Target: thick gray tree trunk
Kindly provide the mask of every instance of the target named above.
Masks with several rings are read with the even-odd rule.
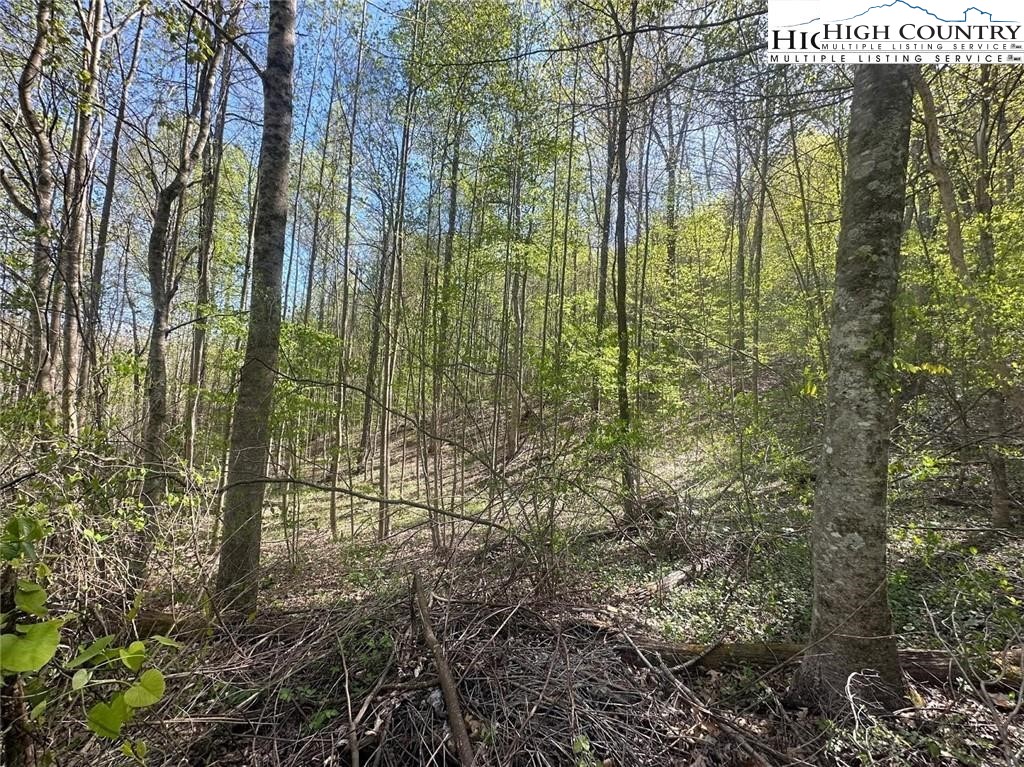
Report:
[[[851,118],[847,167],[837,259],[823,456],[815,495],[812,543],[814,586],[811,643],[795,679],[794,694],[800,701],[835,713],[848,706],[848,696],[891,710],[900,704],[903,686],[887,593],[886,504],[889,434],[893,418],[892,371],[894,336],[893,306],[897,290],[912,103],[911,66],[861,66],[856,72]]]
[[[217,583],[217,599],[220,609],[249,614],[256,609],[266,466],[269,452],[270,430],[269,425],[279,349],[281,320],[282,268],[287,225],[289,160],[293,115],[293,76],[295,37],[295,0],[270,0],[266,67],[263,73],[264,117],[257,185],[257,206],[254,225],[253,258],[249,330],[232,423],[227,480],[223,505],[224,512],[223,531]]]

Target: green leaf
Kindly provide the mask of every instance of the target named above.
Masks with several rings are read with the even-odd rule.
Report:
[[[123,695],[117,694],[109,704],[101,702],[94,705],[89,709],[87,716],[87,727],[101,737],[112,739],[119,737],[123,725],[131,716],[131,710],[125,702]]]
[[[161,645],[178,649],[181,649],[185,645],[164,635],[154,634],[151,638]]]
[[[140,759],[144,759],[148,751],[148,747],[145,741],[140,740],[135,742],[135,753]]]
[[[124,695],[125,702],[133,708],[143,708],[153,705],[163,697],[165,689],[165,682],[163,674],[158,669],[149,669],[141,675],[137,683],[128,689]]]
[[[65,668],[70,670],[82,665],[91,660],[102,653],[112,641],[114,637],[113,635],[107,635],[96,640],[74,658],[65,664]]]
[[[18,608],[26,613],[38,616],[43,616],[47,612],[44,606],[47,595],[46,591],[39,585],[29,580],[19,580],[15,594],[15,603]]]
[[[572,742],[572,750],[574,754],[589,753],[591,744],[586,735],[577,735]]]
[[[91,672],[85,669],[80,669],[73,674],[71,686],[73,691],[78,691],[85,687],[91,677]]]
[[[16,631],[23,635],[11,634],[0,635],[0,670],[17,673],[38,671],[52,659],[59,644],[62,620],[53,620],[39,623],[16,626]]]
[[[44,714],[48,704],[48,701],[44,699],[35,705],[31,710],[29,716],[30,721],[36,721]]]
[[[122,662],[128,668],[133,671],[138,671],[145,660],[146,656],[146,649],[143,641],[134,641],[126,648],[119,649],[119,655]]]

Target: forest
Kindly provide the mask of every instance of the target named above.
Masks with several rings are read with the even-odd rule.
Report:
[[[0,763],[9,767],[140,765],[554,766],[1024,765],[1024,180],[1024,67],[995,64],[784,65],[768,63],[766,0],[0,0]]]

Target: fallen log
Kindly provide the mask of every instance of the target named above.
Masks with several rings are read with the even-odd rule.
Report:
[[[794,643],[723,643],[715,645],[676,643],[632,637],[632,642],[641,652],[659,655],[669,666],[700,666],[711,669],[745,666],[760,668],[771,668],[796,663],[807,649],[805,645]],[[901,649],[899,655],[902,668],[913,681],[930,684],[944,684],[963,677],[963,672],[953,655],[943,650]],[[1002,671],[1002,678],[994,680],[997,687],[1020,688],[1021,678],[1020,660],[1020,651],[1012,653],[993,653],[990,657],[993,664]],[[978,680],[972,678],[969,683],[976,685]],[[622,647],[628,654],[630,647]]]

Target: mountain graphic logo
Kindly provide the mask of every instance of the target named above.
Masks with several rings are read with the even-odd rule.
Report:
[[[925,15],[936,22],[951,24],[982,23],[987,24],[1004,24],[1015,23],[1015,21],[1007,19],[994,19],[992,13],[974,6],[967,7],[963,11],[960,18],[946,18],[923,7],[904,0],[892,0],[892,2],[874,5],[855,15],[844,18],[832,20],[826,23],[845,23],[857,20],[886,9],[895,9],[903,11],[915,11]],[[821,16],[802,23],[791,26],[798,27],[810,25],[822,21]],[[979,17],[972,19],[972,15]]]

